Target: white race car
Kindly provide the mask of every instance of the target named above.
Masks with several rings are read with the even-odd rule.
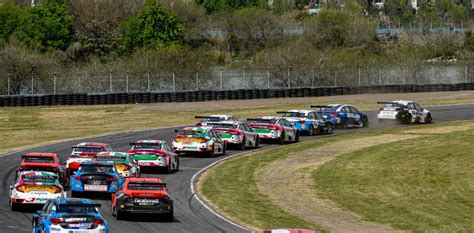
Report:
[[[378,102],[378,104],[384,104],[384,106],[380,108],[377,117],[379,122],[388,121],[392,121],[396,120],[401,122],[402,124],[423,123],[429,123],[433,121],[432,115],[430,111],[424,108],[417,103],[412,101],[400,100],[395,101],[387,102]]]
[[[178,154],[183,153],[183,154],[190,153],[198,152],[203,154],[207,154],[211,157],[213,157],[217,154],[226,154],[226,144],[225,140],[221,139],[215,131],[210,127],[187,127],[182,130],[176,130],[177,134],[173,141],[172,145],[174,152]]]
[[[239,121],[237,117],[231,115],[215,114],[216,115],[202,116],[195,116],[196,119],[200,119],[200,122],[199,122],[195,125],[200,126],[206,126],[208,122],[212,122],[227,121]]]
[[[22,171],[17,174],[14,185],[10,186],[10,205],[12,210],[14,211],[18,210],[20,205],[35,204],[42,204],[46,203],[50,199],[62,198],[66,198],[66,193],[64,189],[60,184],[58,176],[54,173],[50,172],[36,171]]]

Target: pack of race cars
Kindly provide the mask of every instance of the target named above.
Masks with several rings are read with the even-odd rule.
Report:
[[[42,207],[38,213],[33,215],[33,232],[108,232],[108,224],[99,211],[100,206],[88,199],[78,198],[90,194],[109,194],[111,198],[112,215],[118,220],[124,219],[127,215],[136,213],[147,214],[158,214],[168,221],[173,221],[174,212],[173,201],[167,191],[166,184],[159,178],[141,178],[141,172],[145,170],[158,170],[168,173],[178,172],[179,168],[179,157],[183,155],[196,154],[200,156],[213,157],[220,154],[225,154],[228,149],[244,150],[248,148],[258,148],[260,143],[271,142],[281,144],[298,142],[301,135],[332,134],[334,128],[368,127],[368,116],[351,105],[345,104],[331,104],[329,105],[313,105],[310,110],[292,110],[275,112],[280,116],[265,116],[240,120],[230,115],[195,116],[200,121],[194,126],[176,130],[176,135],[171,143],[164,140],[142,140],[131,143],[129,152],[115,152],[110,145],[103,143],[85,142],[72,146],[72,151],[64,164],[56,153],[28,153],[22,156],[20,165],[16,173],[14,183],[10,188],[10,206],[13,211],[17,211],[26,206],[38,205]],[[394,101],[392,102],[378,102],[385,105],[379,111],[377,117],[379,121],[394,120],[404,124],[419,123],[428,123],[432,121],[431,113],[413,101]],[[69,196],[66,190],[70,190]]]

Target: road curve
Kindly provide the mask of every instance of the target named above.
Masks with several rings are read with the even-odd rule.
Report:
[[[95,199],[95,201],[102,204],[102,212],[110,224],[110,232],[229,232],[245,232],[245,230],[221,219],[203,206],[193,196],[190,184],[191,178],[201,169],[226,156],[234,155],[240,152],[230,150],[227,155],[214,158],[182,157],[180,161],[180,171],[173,174],[143,174],[147,177],[160,177],[168,184],[169,190],[175,204],[175,219],[173,223],[162,222],[158,219],[148,218],[131,219],[126,221],[117,221],[111,216],[110,200]],[[71,146],[85,140],[73,140],[52,145],[42,146],[18,152],[6,154],[0,157],[1,196],[0,215],[0,232],[26,232],[31,231],[31,213],[12,212],[9,207],[9,187],[12,183],[14,178],[14,172],[20,161],[20,155],[26,152],[54,152],[60,154],[64,160],[69,153]],[[111,144],[115,151],[128,151],[129,143],[142,139],[163,139],[171,141],[175,135],[174,128],[160,129],[140,132],[124,133],[87,139],[86,141],[97,141]],[[452,106],[445,106],[429,107],[433,114],[434,122],[474,119],[474,105],[454,105]],[[386,127],[378,124],[376,117],[376,111],[367,111],[371,125],[368,129]],[[335,135],[353,132],[356,130],[336,130]],[[310,138],[302,137],[303,141]],[[359,130],[368,130],[366,129],[355,129]],[[269,145],[261,145],[265,147]]]

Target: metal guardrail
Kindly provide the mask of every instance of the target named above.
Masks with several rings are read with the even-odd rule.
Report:
[[[222,100],[237,100],[252,99],[275,98],[308,97],[358,94],[385,93],[400,93],[423,92],[451,91],[474,90],[474,83],[461,83],[459,84],[442,84],[420,85],[397,85],[375,86],[347,87],[326,87],[304,88],[264,89],[217,90],[193,91],[165,92],[144,92],[126,93],[66,94],[28,95],[0,96],[0,107],[39,106],[72,105],[99,105],[122,104],[156,103],[171,102],[196,102]]]

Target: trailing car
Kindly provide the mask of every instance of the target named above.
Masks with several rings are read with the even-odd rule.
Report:
[[[32,222],[33,228],[33,233],[63,232],[67,233],[71,232],[72,233],[109,233],[109,224],[101,214],[99,210],[100,204],[94,204],[91,200],[74,198],[60,198],[58,199],[53,199],[48,201],[38,213],[33,214]]]
[[[139,167],[131,157],[128,153],[122,152],[100,152],[100,153],[96,155],[93,159],[93,161],[109,161],[113,162],[119,174],[123,177],[140,177],[140,169]]]
[[[20,166],[17,170],[17,173],[23,171],[40,171],[51,172],[55,173],[58,177],[60,182],[63,187],[68,187],[68,178],[67,174],[66,169],[58,155],[54,153],[39,153],[31,152],[21,156],[21,161]]]
[[[274,140],[281,144],[285,144],[287,142],[298,142],[300,135],[298,131],[289,121],[282,117],[268,116],[263,117],[248,119],[246,120],[249,122],[249,126],[254,133],[258,134],[260,139],[265,140]]]
[[[71,196],[75,197],[82,193],[115,193],[119,188],[123,181],[122,177],[119,174],[115,167],[113,162],[102,162],[86,161],[81,163],[79,169],[73,175],[71,179]]]
[[[165,169],[167,173],[171,173],[179,170],[179,155],[172,150],[169,145],[168,142],[160,140],[141,140],[134,143],[129,144],[133,146],[129,151],[132,157],[136,164],[142,168],[154,168]]]
[[[116,218],[118,220],[125,218],[127,214],[133,213],[156,214],[162,215],[166,221],[172,222],[174,219],[174,212],[173,201],[170,197],[167,192],[166,184],[162,182],[162,180],[158,178],[126,178],[123,187],[118,192],[112,195],[111,206],[112,204],[112,213]]]
[[[424,108],[416,102],[403,100],[396,100],[398,101],[384,102],[378,102],[378,104],[384,104],[384,106],[380,108],[377,117],[379,122],[388,121],[393,121],[395,120],[401,122],[402,124],[423,123],[431,123],[433,119],[430,111]]]
[[[10,206],[13,211],[18,210],[20,206],[36,204],[40,204],[41,205],[47,202],[48,200],[57,198],[66,197],[66,193],[63,186],[61,186],[58,177],[55,173],[51,172],[35,171],[22,171],[17,174],[14,185],[10,186]]]
[[[324,118],[332,122],[336,126],[343,128],[364,127],[368,127],[369,123],[367,115],[361,112],[353,106],[348,104],[330,104],[328,105],[312,105],[311,108],[319,108],[318,112],[323,115]]]
[[[208,125],[212,127],[219,137],[225,140],[226,144],[228,148],[233,145],[238,147],[240,150],[244,150],[249,147],[255,148],[259,147],[260,142],[259,136],[251,130],[247,123],[242,121],[222,121],[218,122],[209,122]]]
[[[333,125],[331,121],[326,119],[319,113],[313,110],[290,110],[283,112],[276,112],[283,115],[282,116],[293,124],[298,130],[300,134],[310,135],[323,134],[323,133],[330,134],[333,132]]]
[[[216,154],[226,154],[226,142],[220,138],[214,130],[210,127],[187,127],[183,129],[174,131],[178,134],[174,138],[172,145],[174,151],[179,154],[181,153],[185,154],[192,153],[204,153],[213,158]]]
[[[195,116],[196,119],[200,119],[200,121],[195,125],[198,126],[203,126],[207,125],[208,122],[212,122],[227,121],[239,121],[237,117],[231,115],[215,114],[216,115],[202,116]]]
[[[89,142],[84,142],[72,147],[72,151],[66,162],[67,172],[68,176],[72,176],[72,173],[78,169],[81,162],[86,161],[91,161],[94,156],[101,152],[109,152],[113,151],[111,146],[107,144],[103,143]]]

